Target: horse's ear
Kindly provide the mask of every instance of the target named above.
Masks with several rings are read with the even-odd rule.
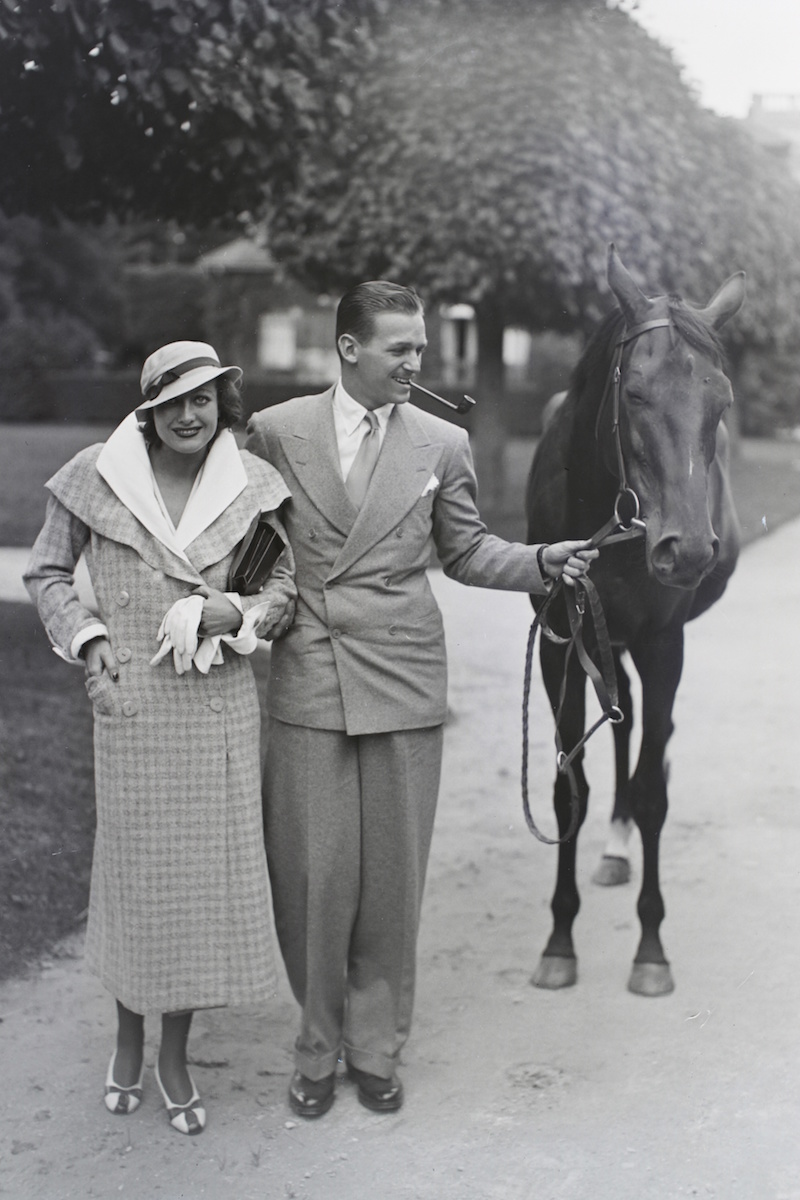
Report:
[[[616,250],[614,243],[609,243],[607,265],[607,277],[609,285],[619,304],[629,326],[637,323],[650,302],[638,286],[622,262]]]
[[[728,320],[738,312],[745,299],[745,273],[741,271],[733,275],[723,283],[714,295],[705,309],[701,310],[700,314],[708,324],[715,328],[719,328]]]

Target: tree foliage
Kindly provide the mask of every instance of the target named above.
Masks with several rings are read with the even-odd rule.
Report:
[[[31,404],[34,381],[46,370],[93,366],[105,360],[106,348],[120,341],[122,326],[121,278],[107,242],[101,242],[74,224],[63,220],[53,227],[25,215],[7,218],[0,212],[0,356],[4,366],[0,382],[0,417],[37,416]]]
[[[4,165],[0,181],[0,206],[4,211],[100,217],[111,211],[202,223],[269,207],[293,181],[299,149],[314,133],[323,113],[349,111],[349,88],[358,66],[368,59],[372,26],[387,9],[388,0],[143,0],[0,0],[0,154]]]
[[[765,345],[796,330],[800,282],[800,223],[797,218],[797,189],[785,169],[730,122],[699,108],[671,55],[624,12],[595,2],[445,0],[437,6],[396,8],[361,76],[351,117],[332,120],[314,154],[304,157],[302,184],[277,216],[273,247],[295,270],[328,287],[380,275],[413,282],[432,300],[471,301],[485,322],[567,330],[589,326],[608,308],[605,274],[606,244],[613,240],[647,292],[677,291],[704,303],[728,274],[744,267],[750,278],[749,303],[737,326],[739,336]]]

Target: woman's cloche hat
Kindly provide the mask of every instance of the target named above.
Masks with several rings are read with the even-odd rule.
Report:
[[[144,401],[137,406],[137,411],[154,407],[190,391],[222,375],[230,375],[235,382],[242,378],[242,370],[237,366],[222,366],[215,350],[210,344],[192,341],[177,341],[162,346],[147,358],[141,372],[140,386]]]

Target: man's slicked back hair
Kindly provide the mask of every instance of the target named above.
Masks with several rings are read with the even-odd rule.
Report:
[[[376,318],[385,312],[413,315],[424,312],[424,307],[420,298],[413,289],[387,281],[378,280],[360,283],[348,291],[341,299],[337,309],[336,324],[336,345],[343,334],[349,334],[359,340],[362,344],[370,340],[374,332]]]

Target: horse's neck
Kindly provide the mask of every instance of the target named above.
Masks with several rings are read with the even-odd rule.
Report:
[[[608,444],[611,437],[612,405],[603,399],[606,375],[599,384],[594,378],[587,381],[580,394],[575,397],[572,430],[569,449],[569,470],[571,486],[582,494],[591,494],[603,499],[609,493],[613,494],[616,487],[616,480],[611,468],[613,462],[612,447]]]

